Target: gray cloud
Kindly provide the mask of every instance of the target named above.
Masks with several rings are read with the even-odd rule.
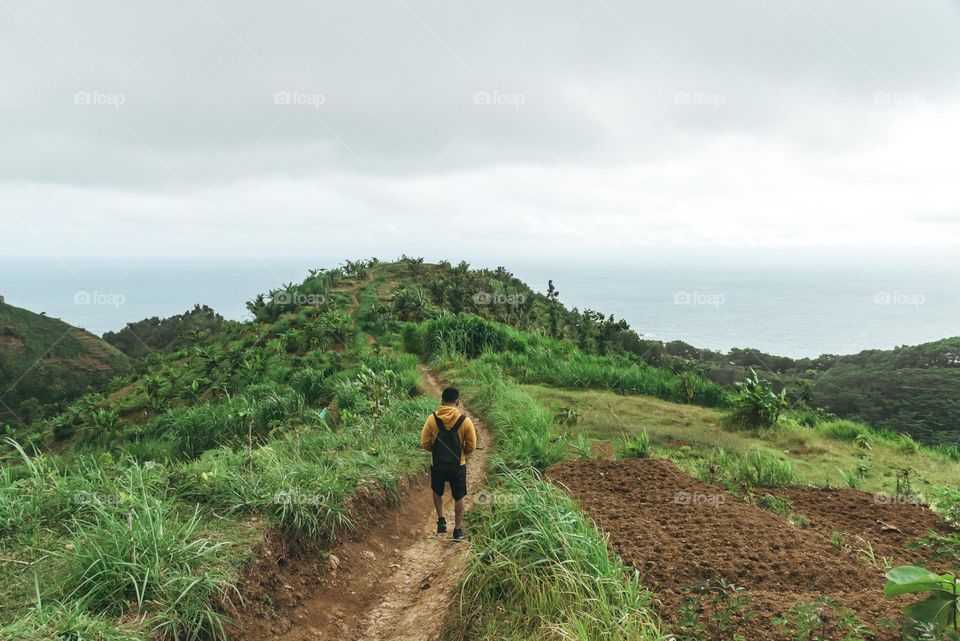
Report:
[[[450,216],[492,237],[510,231],[560,244],[591,237],[590,217],[622,226],[632,242],[776,242],[784,237],[833,243],[829,229],[849,231],[881,207],[881,219],[915,221],[917,212],[941,206],[954,176],[943,174],[918,197],[910,195],[924,177],[909,170],[918,164],[898,153],[934,157],[956,131],[936,132],[954,116],[958,85],[958,15],[954,3],[796,1],[645,3],[612,0],[474,3],[404,0],[263,4],[205,0],[153,3],[5,1],[0,8],[0,138],[0,215],[28,241],[0,239],[0,249],[13,252],[60,252],[104,233],[136,253],[151,245],[141,236],[171,224],[220,229],[225,253],[263,237],[265,224],[302,229],[323,220],[329,234],[381,229],[398,243],[430,230]],[[884,200],[864,191],[863,183],[886,177],[901,185],[875,187],[901,190]],[[845,209],[850,225],[823,210],[809,190]],[[812,221],[797,221],[796,194],[812,209]],[[169,251],[199,251],[178,232]],[[881,239],[873,232],[840,240]],[[900,231],[889,239],[923,240]]]

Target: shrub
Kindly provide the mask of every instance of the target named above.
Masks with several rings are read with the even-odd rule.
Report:
[[[689,595],[683,601],[680,610],[678,641],[723,641],[743,639],[741,635],[734,635],[731,631],[736,621],[745,621],[757,615],[748,609],[750,600],[744,588],[721,579],[715,581],[706,580],[685,588]]]
[[[861,641],[875,636],[874,631],[866,625],[852,612],[842,607],[841,602],[823,597],[820,597],[812,603],[801,603],[790,608],[786,614],[773,620],[784,636],[792,641],[809,641],[819,639],[842,639],[846,641]]]
[[[731,417],[735,425],[752,429],[776,427],[781,413],[787,405],[785,388],[778,394],[774,392],[773,387],[769,382],[759,378],[755,371],[751,368],[744,382],[738,383],[739,395],[734,399]]]

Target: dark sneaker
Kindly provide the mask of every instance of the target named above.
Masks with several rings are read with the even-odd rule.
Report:
[[[453,531],[453,540],[458,542],[466,540],[466,536],[464,530],[461,528],[455,528]]]
[[[444,517],[440,517],[437,521],[437,533],[442,534],[447,532],[447,525]]]

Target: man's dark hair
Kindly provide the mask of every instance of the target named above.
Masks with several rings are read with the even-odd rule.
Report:
[[[460,395],[458,389],[452,387],[448,387],[443,390],[441,399],[443,403],[454,403],[459,399]]]

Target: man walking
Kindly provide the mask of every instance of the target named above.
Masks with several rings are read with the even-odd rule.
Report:
[[[471,453],[476,449],[477,443],[476,431],[471,421],[460,409],[460,397],[457,388],[449,387],[442,391],[442,405],[426,419],[421,436],[421,446],[432,453],[431,486],[435,506],[438,518],[437,525],[437,533],[444,533],[448,530],[443,513],[443,496],[445,485],[449,482],[455,505],[455,524],[452,538],[458,542],[465,538],[463,527],[464,498],[467,494],[466,477],[466,455]]]

